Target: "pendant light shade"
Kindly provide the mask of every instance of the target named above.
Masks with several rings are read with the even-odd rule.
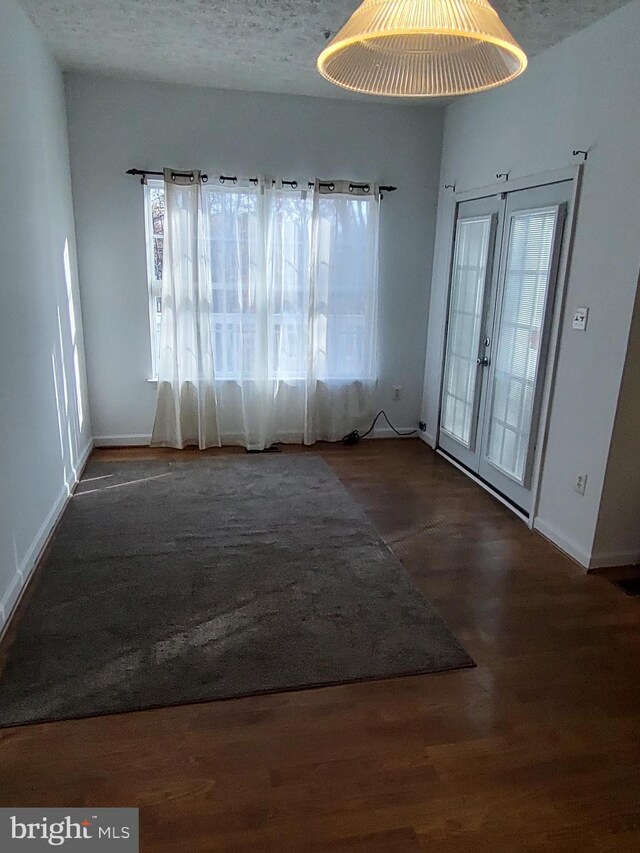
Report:
[[[523,72],[527,65],[526,55],[503,24],[488,0],[365,0],[318,57],[317,66],[320,73],[332,83],[354,91],[378,95],[404,97],[436,97],[460,95],[495,87],[513,79]]]

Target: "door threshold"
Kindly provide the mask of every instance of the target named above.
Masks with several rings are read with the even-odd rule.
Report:
[[[455,459],[439,447],[435,447],[435,452],[441,456],[481,487],[512,512],[526,524],[531,528],[531,521],[530,516],[506,498],[489,484]]]

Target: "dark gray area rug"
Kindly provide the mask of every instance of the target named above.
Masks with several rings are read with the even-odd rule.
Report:
[[[274,456],[239,456],[149,462],[91,463],[61,522],[48,559],[21,620],[0,679],[0,726],[77,717],[473,666],[473,662],[419,592],[357,504],[320,456],[285,454]]]

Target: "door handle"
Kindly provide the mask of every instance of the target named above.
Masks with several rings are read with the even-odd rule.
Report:
[[[477,358],[477,365],[480,366],[486,367],[490,364],[488,356],[483,356],[485,357]]]

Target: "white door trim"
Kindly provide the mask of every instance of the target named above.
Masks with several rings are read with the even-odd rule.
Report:
[[[440,383],[438,391],[438,419],[435,448],[439,449],[437,442],[440,430],[440,413],[442,401],[442,385],[447,338],[446,327],[448,315],[449,294],[457,209],[459,203],[499,194],[534,188],[565,181],[573,181],[570,205],[566,220],[551,326],[547,363],[540,408],[538,430],[531,482],[531,510],[528,519],[505,499],[501,501],[532,529],[536,526],[542,471],[548,436],[551,402],[556,378],[560,336],[564,314],[567,284],[575,235],[576,217],[583,171],[583,164],[560,169],[494,184],[489,186],[455,193],[447,230],[449,254],[445,327],[440,355]],[[499,498],[492,489],[461,466],[457,466],[492,494]]]
[[[454,199],[456,203],[478,199],[507,192],[511,192],[539,187],[551,184],[575,179],[582,169],[582,164],[579,164],[529,176],[498,182],[484,187],[454,192]]]
[[[577,217],[577,211],[583,171],[582,165],[578,165],[574,170],[571,199],[565,225],[564,246],[563,246],[556,288],[556,294],[550,336],[545,379],[543,387],[538,433],[537,446],[533,464],[531,509],[528,526],[533,529],[537,515],[543,464],[547,445],[551,404],[556,378],[560,338],[565,309],[566,293],[572,255]]]

